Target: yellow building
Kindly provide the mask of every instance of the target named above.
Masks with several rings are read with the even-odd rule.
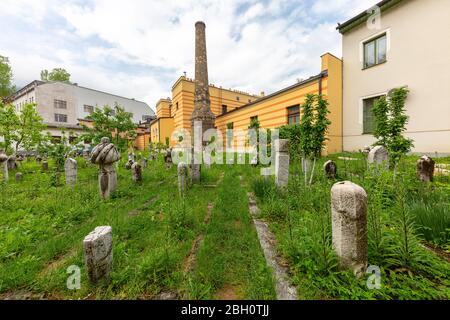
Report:
[[[252,118],[257,118],[261,128],[271,129],[280,127],[287,124],[299,123],[301,115],[300,106],[304,101],[307,94],[323,94],[329,103],[329,118],[331,122],[328,134],[328,139],[324,153],[336,153],[342,151],[342,60],[326,52],[321,58],[321,68],[320,73],[305,80],[266,96],[262,94],[259,96],[251,95],[247,93],[210,86],[211,108],[216,117],[216,128],[220,130],[225,140],[227,128],[246,131]],[[151,125],[151,142],[157,142],[166,143],[174,130],[183,128],[191,131],[191,116],[194,106],[194,80],[181,76],[172,88],[172,99],[161,99],[157,105],[157,113],[158,119],[153,121]],[[178,142],[170,140],[170,145],[174,145]],[[236,147],[236,136],[232,144]]]

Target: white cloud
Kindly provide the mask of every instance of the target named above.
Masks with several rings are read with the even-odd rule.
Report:
[[[318,0],[308,7],[308,3],[303,1],[298,2],[273,0],[266,3],[254,1],[234,0],[225,1],[193,0],[178,1],[118,0],[39,0],[3,0],[0,18],[7,17],[23,27],[12,28],[11,37],[28,38],[27,43],[6,39],[0,39],[1,54],[9,56],[13,66],[16,80],[23,84],[38,77],[43,68],[64,67],[72,74],[72,79],[82,85],[146,101],[152,106],[162,97],[170,96],[171,85],[185,70],[190,77],[194,75],[194,25],[197,20],[203,20],[206,24],[210,81],[218,86],[230,87],[255,93],[262,91],[268,93],[295,82],[297,78],[305,78],[320,72],[320,55],[328,51],[340,56],[340,34],[335,30],[336,22],[349,18],[374,4],[374,0],[353,1],[349,0],[326,1]],[[53,29],[51,23],[54,19],[60,23]],[[33,35],[37,28],[41,34]],[[145,72],[135,71],[141,67]],[[23,28],[24,22],[30,29]]]

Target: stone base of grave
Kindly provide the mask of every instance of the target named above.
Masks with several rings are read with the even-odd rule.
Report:
[[[116,172],[113,165],[104,165],[100,172],[99,177],[99,187],[102,198],[106,199],[110,197],[112,193],[116,190],[117,186],[117,177]]]

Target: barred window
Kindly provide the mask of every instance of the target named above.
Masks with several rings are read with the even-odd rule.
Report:
[[[57,109],[67,109],[67,101],[61,100],[57,100],[56,98],[54,101],[54,108]]]
[[[55,114],[55,122],[66,123],[67,123],[67,115],[63,114]]]
[[[94,107],[89,105],[84,105],[84,112],[89,113],[87,114],[92,114],[94,110]]]

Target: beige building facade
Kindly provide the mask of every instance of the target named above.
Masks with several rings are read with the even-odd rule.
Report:
[[[406,104],[406,111],[409,118],[406,135],[414,140],[413,152],[450,154],[450,42],[449,38],[450,24],[450,0],[385,0],[378,4],[380,10],[378,15],[376,10],[368,13],[364,13],[338,26],[343,36],[343,147],[344,151],[356,151],[375,142],[373,135],[373,117],[370,111],[376,98],[387,93],[394,88],[407,86],[410,92]]]

